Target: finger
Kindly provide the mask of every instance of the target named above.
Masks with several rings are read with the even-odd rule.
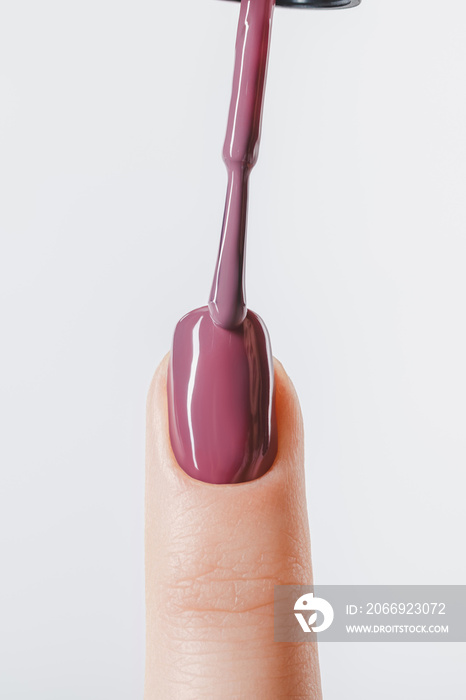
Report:
[[[226,486],[211,485],[190,478],[178,465],[173,455],[168,436],[166,387],[167,361],[166,357],[155,374],[148,396],[146,462],[146,675],[145,700],[165,699],[272,698],[299,697],[320,700],[321,696],[317,649],[315,644],[274,643],[273,607],[274,585],[308,585],[313,582],[305,495],[302,418],[296,393],[281,365],[275,361],[278,455],[270,471],[256,481]]]

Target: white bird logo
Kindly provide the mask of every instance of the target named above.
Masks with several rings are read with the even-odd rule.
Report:
[[[325,631],[330,627],[334,619],[334,611],[329,602],[321,598],[316,598],[313,593],[307,593],[299,598],[295,604],[294,610],[307,611],[305,612],[314,611],[310,616],[307,621],[301,613],[294,613],[303,631],[307,633],[313,632],[316,633]],[[322,624],[318,626],[314,626],[317,619],[317,612],[321,612],[324,617]]]

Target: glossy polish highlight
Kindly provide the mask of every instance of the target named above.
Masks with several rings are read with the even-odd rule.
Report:
[[[273,361],[268,333],[262,319],[246,307],[244,272],[248,190],[249,175],[258,157],[263,105],[274,0],[241,0],[232,94],[223,156],[228,172],[227,196],[218,258],[208,306],[195,310],[183,317],[175,329],[168,375],[168,400],[170,437],[173,450],[179,464],[190,476],[209,483],[230,484],[249,481],[261,477],[271,466],[277,453]]]

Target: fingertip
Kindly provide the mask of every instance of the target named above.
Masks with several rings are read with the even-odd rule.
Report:
[[[178,686],[184,678],[184,664],[189,657],[186,650],[196,644],[196,676],[190,676],[190,683],[197,684],[207,677],[218,688],[236,687],[239,675],[230,662],[241,654],[241,670],[248,680],[249,697],[258,697],[257,687],[265,688],[263,697],[272,697],[278,686],[282,697],[294,696],[318,674],[315,648],[311,644],[293,648],[273,642],[274,589],[275,585],[308,585],[313,581],[304,479],[302,418],[296,391],[282,364],[275,359],[275,391],[278,429],[278,454],[270,470],[260,478],[249,482],[230,485],[215,485],[196,480],[186,474],[176,462],[169,438],[167,404],[168,354],[155,371],[148,397],[148,437],[145,508],[147,643],[146,687],[158,689],[156,697],[175,697],[166,690]],[[295,660],[294,670],[290,670],[290,656]],[[223,689],[219,697],[227,696]]]

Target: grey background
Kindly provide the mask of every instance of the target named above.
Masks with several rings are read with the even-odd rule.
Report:
[[[210,0],[176,0],[2,2],[0,29],[1,425],[0,535],[1,539],[0,696],[9,700],[141,698],[144,654],[143,545],[144,398],[154,368],[169,348],[174,324],[185,312],[205,302],[210,285],[223,209],[225,174],[220,156],[228,106],[238,5]],[[466,76],[465,7],[463,0],[366,0],[359,9],[332,13],[276,10],[261,157],[252,179],[248,264],[248,301],[269,325],[275,355],[283,361],[301,396],[307,435],[308,496],[316,580],[334,584],[464,584],[466,335],[464,326],[465,276]],[[465,698],[464,645],[336,644],[321,647],[325,700],[429,700]]]

